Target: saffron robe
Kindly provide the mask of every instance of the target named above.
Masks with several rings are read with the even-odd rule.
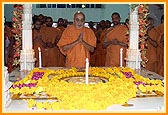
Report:
[[[106,57],[105,59],[106,55],[106,50],[107,49],[103,48],[104,40],[106,33],[108,30],[107,28],[106,28],[102,30],[100,36],[98,37],[98,41],[100,42],[97,42],[96,51],[96,64],[94,65],[101,67],[101,66],[105,66]]]
[[[35,67],[39,67],[39,55],[38,46],[41,50],[42,55],[44,50],[42,46],[42,41],[41,40],[36,38],[37,36],[41,36],[42,35],[40,31],[41,30],[37,31],[36,29],[33,29],[32,32],[33,46],[33,47],[35,54],[36,61],[35,62]]]
[[[49,27],[43,27],[42,30],[42,39],[45,44],[47,43],[51,43],[55,45],[56,46],[50,47],[45,47],[43,48],[42,59],[42,63],[44,67],[58,67],[59,65],[59,49],[57,45],[58,42],[60,38],[61,33],[57,28]]]
[[[60,50],[59,49],[58,56],[59,57],[58,60],[59,58],[58,65],[60,67],[64,67],[65,65],[65,59],[66,59],[65,55],[62,54]],[[56,28],[59,30],[60,30],[61,34],[60,37],[61,37],[62,34],[65,29],[65,27],[61,26]],[[60,39],[60,38],[59,38],[59,39]]]
[[[164,23],[163,23],[158,26],[156,28],[159,34],[159,37],[157,43],[158,43],[157,52],[157,57],[159,61],[158,63],[157,72],[159,75],[164,76],[164,45],[160,42],[162,37],[164,37]]]
[[[121,57],[123,57],[122,61],[123,59],[123,64],[121,65],[125,66],[126,64],[124,58],[125,60],[126,54],[126,48],[119,45],[113,45],[111,44],[107,47],[106,52],[106,59],[105,66],[111,66],[116,67],[114,66],[119,67],[120,65],[120,48],[123,48],[123,56]],[[111,27],[111,29],[106,35],[107,41],[112,41],[113,39],[117,39],[122,42],[126,44],[127,44],[128,35],[127,37],[128,28],[124,25],[118,25],[114,27]]]
[[[153,72],[157,72],[157,63],[158,65],[157,54],[156,56],[157,52],[157,48],[151,45],[151,42],[150,44],[149,40],[147,40],[147,46],[148,44],[146,52],[146,56],[148,60],[146,67],[146,69],[147,69]],[[149,36],[153,41],[157,42],[157,40],[159,36],[157,35],[159,35],[156,29],[157,28],[151,28],[153,29],[149,30],[148,34],[148,38]]]
[[[85,67],[85,64],[86,58],[90,59],[90,54],[89,50],[80,43],[76,44],[75,46],[70,49],[66,51],[63,51],[62,46],[64,46],[73,42],[78,39],[79,36],[82,32],[83,34],[83,40],[90,45],[94,47],[96,47],[96,38],[93,31],[89,28],[85,27],[78,29],[73,25],[69,26],[64,30],[64,31],[57,45],[59,46],[60,50],[66,57],[66,62],[65,66],[68,67],[77,67],[82,68],[80,67]]]
[[[90,66],[94,67],[96,62],[96,52],[97,44],[96,47],[94,51],[95,52],[90,52]],[[96,29],[95,28],[91,28],[94,33],[94,34],[96,34]],[[96,36],[96,42],[97,40],[97,36],[95,35]]]

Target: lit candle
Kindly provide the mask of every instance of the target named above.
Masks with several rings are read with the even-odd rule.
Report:
[[[38,47],[39,55],[39,68],[43,67],[42,66],[41,59],[42,61],[41,56],[41,51],[40,47]]]
[[[122,57],[123,49],[124,48],[120,48],[120,67],[122,67],[122,61],[123,55]]]
[[[89,65],[89,61],[87,57],[86,59],[86,66],[85,73],[86,71],[85,76],[85,81],[87,85],[88,83],[88,77]]]

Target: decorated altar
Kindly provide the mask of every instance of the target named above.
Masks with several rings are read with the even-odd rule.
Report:
[[[161,110],[163,111],[164,107],[164,84],[161,79],[153,80],[155,79],[146,78],[136,73],[132,69],[123,67],[121,68],[115,68],[117,67],[109,68],[100,68],[94,67],[89,69],[89,84],[85,84],[85,69],[79,69],[73,68],[69,69],[65,68],[59,69],[53,69],[46,68],[40,69],[36,68],[31,71],[28,75],[21,80],[14,83],[10,89],[12,99],[14,103],[18,102],[20,103],[24,103],[24,110],[32,110],[36,111],[45,110],[52,111],[59,110],[78,110],[82,111],[91,110],[110,110],[116,106],[120,106],[121,109],[132,108],[138,108],[138,105],[136,105],[142,98],[147,101],[152,100],[159,100],[160,105],[154,106],[156,111]],[[10,105],[8,109],[12,109],[12,105]],[[77,79],[67,80],[75,77]],[[96,80],[98,76],[101,80]]]

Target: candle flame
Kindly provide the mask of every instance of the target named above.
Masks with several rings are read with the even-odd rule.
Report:
[[[86,58],[86,62],[89,62],[89,60],[90,59]]]
[[[39,53],[41,50],[39,46],[38,49]]]
[[[122,49],[124,48],[120,48],[120,51],[124,50]]]

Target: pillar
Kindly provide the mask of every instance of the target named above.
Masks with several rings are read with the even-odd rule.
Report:
[[[35,64],[34,51],[32,48],[32,4],[24,4],[23,7],[22,23],[22,48],[20,58],[20,68],[21,72],[23,70],[27,70],[29,71],[33,69]]]
[[[138,14],[138,7],[137,7],[133,10],[134,11],[130,10],[130,18],[129,25],[130,23],[129,34],[129,48],[127,50],[126,65],[126,66],[131,68],[134,69],[139,69],[141,68],[140,64],[141,60],[141,56],[139,48],[139,29]]]

